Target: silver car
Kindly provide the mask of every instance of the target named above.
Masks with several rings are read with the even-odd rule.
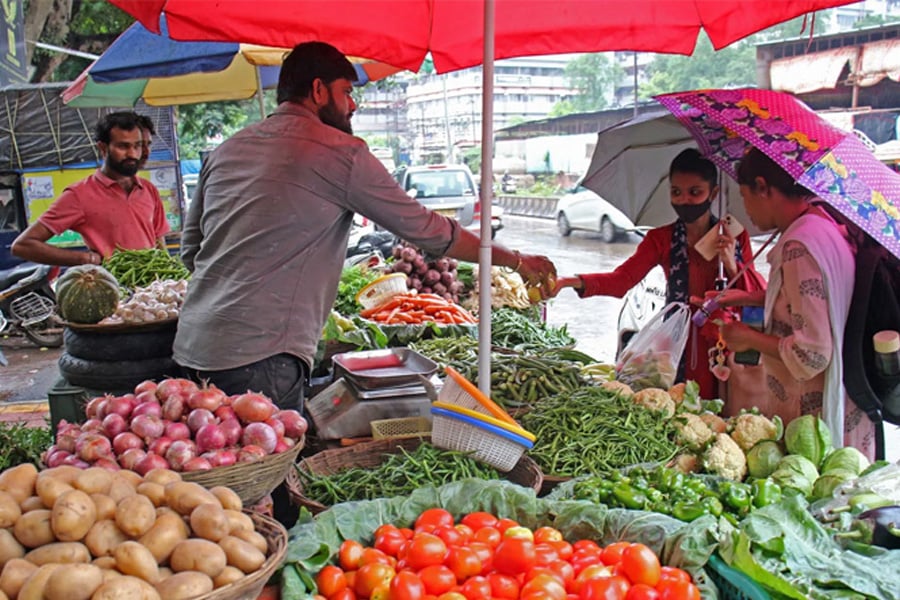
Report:
[[[436,165],[414,166],[396,171],[395,176],[403,189],[425,206],[441,214],[456,219],[464,228],[476,230],[480,225],[480,202],[478,188],[472,173],[465,164],[438,164]],[[492,206],[491,230],[493,238],[498,230],[502,228],[502,207]]]
[[[562,236],[569,236],[573,230],[582,230],[600,232],[602,242],[613,243],[623,232],[632,231],[636,228],[631,220],[621,211],[594,192],[578,184],[558,201],[556,216],[559,231]]]

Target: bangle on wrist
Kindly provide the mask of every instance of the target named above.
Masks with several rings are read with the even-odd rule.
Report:
[[[513,252],[517,259],[517,262],[514,268],[512,269],[516,272],[518,272],[522,264],[522,258],[520,253],[518,250],[514,250]]]

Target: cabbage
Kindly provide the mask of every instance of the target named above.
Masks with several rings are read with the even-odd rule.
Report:
[[[755,478],[765,478],[771,475],[776,469],[779,461],[785,456],[779,443],[773,440],[763,440],[754,445],[747,454],[747,460],[749,475]]]
[[[809,460],[817,467],[821,464],[826,455],[833,449],[830,431],[824,421],[813,415],[805,415],[791,421],[785,431],[784,441],[789,454],[801,455]]]
[[[813,484],[810,500],[814,501],[824,498],[832,498],[834,491],[841,484],[857,478],[857,474],[851,471],[837,469],[821,475]]]
[[[838,470],[850,471],[858,476],[863,470],[869,466],[869,461],[860,451],[853,447],[844,447],[836,450],[828,455],[822,463],[821,472],[827,474],[833,471]]]
[[[799,490],[807,497],[811,494],[814,482],[818,479],[819,475],[815,465],[809,460],[803,456],[799,455],[787,455],[778,464],[775,470],[770,477],[783,488],[789,487]]]

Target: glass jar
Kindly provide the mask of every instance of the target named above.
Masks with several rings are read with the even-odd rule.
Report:
[[[881,376],[890,377],[900,375],[900,332],[889,330],[884,330],[873,335],[873,343],[875,351],[875,366]]]

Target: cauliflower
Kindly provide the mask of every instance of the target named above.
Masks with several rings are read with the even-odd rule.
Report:
[[[649,409],[657,411],[663,412],[667,418],[673,416],[675,412],[675,403],[669,395],[667,391],[659,388],[648,388],[636,392],[633,397],[633,401]]]
[[[720,433],[715,436],[715,442],[706,451],[704,455],[704,467],[707,472],[735,481],[743,480],[747,472],[747,461],[744,453],[734,440],[728,434]]]
[[[617,381],[607,381],[601,384],[601,389],[608,390],[618,394],[621,394],[627,397],[632,397],[634,393],[630,386],[629,386],[623,382]]]
[[[704,447],[713,438],[715,434],[705,422],[697,415],[690,413],[684,413],[675,418],[675,424],[677,432],[677,440],[679,444],[693,450],[698,450]]]
[[[676,405],[680,405],[684,399],[685,394],[685,390],[686,384],[683,382],[671,386],[668,390],[669,395],[676,404]]]
[[[700,416],[701,420],[708,425],[713,432],[718,433],[725,433],[727,430],[727,423],[721,416],[709,411],[705,411]]]
[[[684,453],[677,456],[672,462],[670,466],[686,474],[697,472],[699,472],[701,466],[700,459],[697,455],[690,453]]]
[[[764,440],[777,440],[780,436],[780,418],[773,421],[760,414],[746,413],[736,416],[731,422],[732,427],[731,436],[741,449],[745,452],[749,451],[757,442]]]

